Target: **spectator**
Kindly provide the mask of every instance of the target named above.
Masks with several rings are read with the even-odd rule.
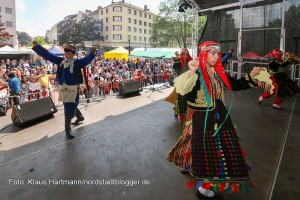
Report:
[[[22,76],[21,81],[21,93],[20,91],[21,98],[21,102],[19,103],[25,103],[26,99],[26,97],[28,94],[29,88],[29,84],[27,76]]]
[[[13,99],[14,105],[18,105],[19,103],[19,98],[18,96],[20,92],[20,82],[18,78],[16,78],[14,73],[12,72],[8,74],[8,78],[9,82],[8,84],[10,91],[10,96],[14,96]]]

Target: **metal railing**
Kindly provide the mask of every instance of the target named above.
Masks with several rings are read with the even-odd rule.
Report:
[[[290,71],[291,74],[290,77],[300,88],[300,64],[293,64],[294,65],[291,65],[290,69],[291,73]]]

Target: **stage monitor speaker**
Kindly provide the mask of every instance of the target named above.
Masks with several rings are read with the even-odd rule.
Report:
[[[126,81],[128,82],[119,83],[119,94],[123,96],[126,96],[127,94],[138,93],[143,90],[139,82],[135,81]]]
[[[11,118],[14,124],[19,127],[44,117],[51,115],[58,111],[57,110],[51,98],[47,97],[48,98],[44,98],[24,103],[25,104],[14,105],[13,108]]]

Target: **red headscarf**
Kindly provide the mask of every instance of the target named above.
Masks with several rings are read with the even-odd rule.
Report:
[[[199,66],[202,72],[202,75],[208,91],[210,95],[211,93],[210,85],[209,76],[206,69],[207,57],[208,54],[211,49],[210,48],[210,47],[215,46],[220,48],[220,44],[214,41],[207,41],[200,44],[199,49]],[[222,81],[229,90],[232,91],[231,86],[227,77],[227,75],[223,67],[221,60],[221,52],[220,50],[217,63],[213,66],[216,72]]]
[[[188,56],[187,60],[186,61],[187,63],[192,60],[193,60],[189,53],[188,49],[184,48],[183,47],[180,54],[181,68],[182,72],[184,69],[185,62],[184,57],[186,53]]]
[[[283,52],[281,50],[275,49],[273,51],[266,55],[265,56],[265,57],[269,57],[273,59],[275,59],[279,62],[282,62],[282,56]]]

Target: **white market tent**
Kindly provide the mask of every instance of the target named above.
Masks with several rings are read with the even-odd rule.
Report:
[[[0,49],[0,55],[21,55],[28,54],[28,55],[32,53],[32,51],[30,50],[25,50],[19,51],[13,48],[6,45],[7,46],[5,46],[1,48]]]

